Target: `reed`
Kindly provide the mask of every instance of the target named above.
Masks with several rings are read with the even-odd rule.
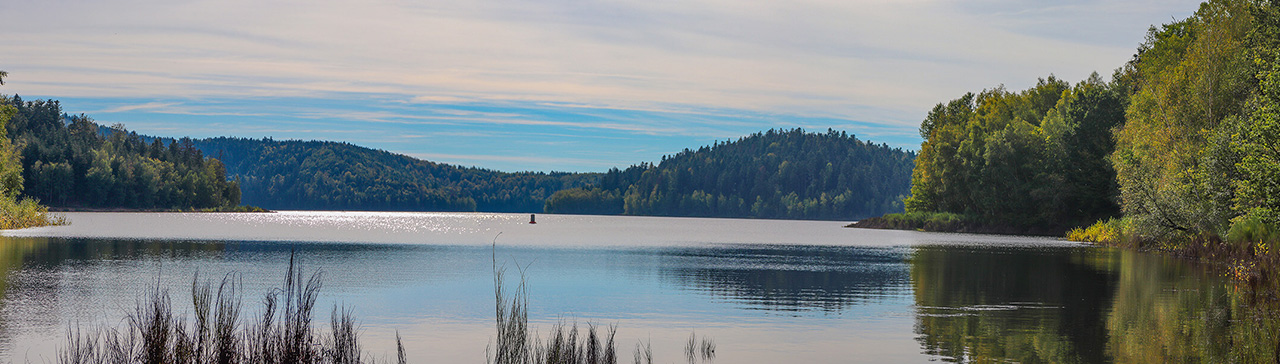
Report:
[[[556,323],[549,331],[545,342],[529,329],[527,317],[527,302],[526,287],[523,280],[518,284],[514,294],[507,296],[502,288],[502,270],[497,270],[495,282],[497,329],[498,334],[489,350],[488,363],[497,364],[616,364],[617,360],[615,339],[617,330],[616,326],[610,325],[603,328],[589,322],[583,330],[575,323],[567,325],[563,322]]]
[[[634,364],[653,364],[653,357],[650,342],[646,341],[647,342],[638,342],[635,349],[634,354]]]
[[[595,324],[587,323],[585,338],[579,336],[579,328],[576,323],[566,326],[562,321],[553,326],[545,342],[540,339],[530,330],[528,322],[528,297],[524,271],[520,269],[520,278],[513,293],[508,294],[505,288],[504,279],[506,271],[505,266],[499,266],[496,257],[496,237],[493,261],[495,299],[495,314],[497,335],[487,351],[487,362],[494,364],[616,364],[617,360],[615,339],[616,327],[610,324],[603,335]]]
[[[329,332],[324,335],[313,327],[314,309],[322,283],[319,270],[305,278],[292,253],[283,284],[262,296],[261,311],[254,317],[242,319],[243,305],[242,284],[237,274],[225,275],[215,291],[211,282],[201,281],[198,274],[193,278],[190,290],[192,306],[189,315],[175,315],[169,293],[158,281],[126,316],[124,327],[83,330],[78,326],[68,329],[66,346],[60,349],[56,359],[59,364],[187,364],[204,363],[237,364],[378,364],[374,357],[364,357],[361,349],[358,326],[351,309],[335,306],[332,311]],[[528,295],[523,272],[513,291],[504,290],[505,269],[498,267],[495,257],[494,266],[496,337],[487,350],[487,363],[508,364],[617,364],[616,340],[617,326],[588,323],[584,327],[559,322],[553,326],[544,341],[531,330],[528,321]],[[714,343],[705,337],[697,344],[693,335],[687,350],[691,363],[695,357],[705,361],[714,357]],[[635,364],[653,364],[653,355],[648,343],[636,345]],[[396,332],[397,364],[407,364],[407,358],[401,335]]]
[[[56,361],[61,364],[168,364],[207,363],[230,364],[372,364],[378,362],[372,358],[363,358],[358,336],[358,326],[350,309],[335,307],[331,319],[331,330],[326,338],[313,327],[314,308],[321,285],[321,275],[318,271],[305,278],[292,255],[283,286],[272,290],[263,297],[261,314],[252,323],[244,324],[241,319],[243,298],[238,277],[232,274],[225,276],[215,291],[210,282],[201,282],[197,274],[191,286],[192,307],[190,316],[174,314],[169,293],[157,283],[126,317],[127,326],[123,329],[109,328],[86,331],[77,328],[68,330],[67,346],[60,350]],[[404,349],[397,333],[398,363],[406,363]]]

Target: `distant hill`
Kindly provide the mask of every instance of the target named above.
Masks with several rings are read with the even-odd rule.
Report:
[[[13,142],[21,159],[23,195],[37,199],[43,204],[58,208],[118,208],[141,209],[233,209],[240,203],[240,189],[234,181],[228,180],[223,164],[215,159],[207,158],[186,139],[166,143],[144,138],[119,126],[104,128],[83,115],[66,115],[57,100],[24,101],[17,95],[10,98],[0,98],[0,102],[13,106],[17,111],[4,130]]]
[[[791,130],[772,130],[693,150],[688,149],[665,158],[657,165],[644,163],[621,170],[615,168],[604,174],[596,187],[559,191],[547,201],[547,212],[643,215],[847,220],[902,211],[901,201],[909,192],[915,156],[913,152],[860,140],[843,132],[809,133],[799,128]]]
[[[844,133],[814,134],[797,129],[788,131],[770,131],[666,157],[657,165],[645,163],[604,173],[511,173],[437,163],[345,143],[265,139],[219,138],[195,140],[194,145],[204,153],[225,162],[228,174],[239,181],[244,203],[274,209],[530,212],[824,219],[850,219],[901,211],[900,201],[908,191],[915,153],[859,140]]]
[[[107,127],[94,123],[89,117],[64,114],[57,100],[24,101],[16,96],[7,101],[19,110],[7,127],[8,136],[21,147],[24,193],[54,207],[85,208],[187,209],[198,208],[227,209],[243,204],[271,209],[523,212],[850,220],[902,210],[901,201],[908,192],[915,153],[865,141],[842,132],[810,133],[801,130],[772,130],[663,157],[659,164],[644,163],[603,173],[523,172],[513,173],[430,162],[394,153],[338,142],[233,138],[183,139],[138,135],[119,125]]]
[[[473,211],[496,212],[542,212],[545,199],[558,190],[589,186],[599,179],[599,173],[550,173],[532,172],[510,173],[430,162],[398,154],[338,142],[231,138],[219,138],[195,140],[195,146],[206,154],[218,158],[226,164],[228,174],[239,179],[244,203],[271,209],[369,210],[386,211]]]

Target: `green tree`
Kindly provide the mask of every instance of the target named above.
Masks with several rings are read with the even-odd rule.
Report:
[[[238,182],[228,180],[221,162],[204,157],[189,139],[157,145],[117,124],[106,129],[84,115],[72,116],[63,114],[59,102],[48,100],[24,101],[16,97],[4,100],[4,106],[16,111],[6,131],[8,136],[22,145],[17,183],[22,186],[23,194],[56,206],[71,207],[88,207],[166,209],[227,208],[239,205]]]
[[[1243,124],[1234,136],[1236,151],[1242,156],[1238,164],[1240,178],[1235,184],[1235,209],[1240,213],[1254,215],[1273,226],[1280,226],[1280,6],[1273,1],[1255,5],[1252,13],[1257,24],[1247,37],[1248,54],[1257,71],[1256,77],[1259,82],[1258,92],[1253,101],[1254,108],[1250,116],[1239,119]]]
[[[1061,230],[1115,214],[1113,172],[1105,158],[1112,146],[1110,129],[1123,121],[1123,97],[1096,74],[1074,86],[1052,76],[1041,80],[1031,89],[1013,93],[1000,86],[977,94],[971,93],[933,108],[921,125],[920,132],[925,139],[913,171],[911,196],[904,201],[908,212],[958,214],[987,225],[1041,231]]]
[[[1116,133],[1116,149],[1110,158],[1116,169],[1124,213],[1135,221],[1142,235],[1165,240],[1201,236],[1221,236],[1234,212],[1231,206],[1233,190],[1231,181],[1237,177],[1234,158],[1226,142],[1236,127],[1234,120],[1240,120],[1242,108],[1256,84],[1245,49],[1244,36],[1252,27],[1252,16],[1245,1],[1213,0],[1203,4],[1191,18],[1153,29],[1131,64],[1136,73],[1135,89],[1126,113],[1127,121]]]
[[[7,136],[0,134],[0,229],[14,229],[63,223],[60,219],[48,215],[47,209],[33,200],[19,197],[23,187],[23,170],[19,155]],[[9,104],[10,97],[0,94],[0,130],[7,130],[11,128],[10,122],[19,111]],[[7,72],[0,70],[0,85],[4,85],[3,79],[8,76]]]
[[[622,198],[624,213],[633,215],[697,216],[849,220],[901,211],[901,199],[909,191],[910,169],[915,158],[915,153],[861,140],[844,132],[810,133],[798,128],[790,130],[772,130],[743,137],[735,141],[721,142],[663,157],[661,163],[635,165],[624,170],[612,169],[601,177],[600,188],[618,193]]]

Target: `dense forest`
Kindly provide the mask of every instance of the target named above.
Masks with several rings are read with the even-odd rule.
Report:
[[[999,87],[937,105],[919,128],[924,141],[913,175],[912,196],[905,201],[907,215],[886,216],[886,220],[923,222],[950,219],[1050,230],[1099,223],[1072,232],[1072,239],[1181,246],[1191,243],[1230,241],[1244,249],[1265,252],[1268,243],[1280,243],[1280,4],[1276,1],[1214,0],[1203,3],[1191,17],[1152,28],[1132,59],[1116,71],[1109,83],[1096,76],[1072,86],[1051,76],[1027,91],[1011,92]]]
[[[7,126],[7,137],[15,142],[20,163],[22,193],[49,206],[79,208],[196,209],[230,209],[240,204],[240,190],[237,182],[229,180],[222,163],[215,159],[205,158],[189,138],[167,143],[157,139],[150,142],[118,125],[105,130],[85,115],[72,116],[64,114],[58,101],[52,100],[24,101],[17,95],[5,99],[4,105],[15,110]]]
[[[65,115],[58,100],[25,101],[14,95],[2,104],[13,114],[6,133],[20,147],[7,149],[16,167],[5,170],[22,193],[50,206],[66,208],[229,209],[242,203],[274,209],[525,212],[816,219],[852,219],[902,210],[901,200],[907,193],[915,153],[859,140],[843,132],[809,133],[802,130],[772,130],[664,157],[659,164],[644,163],[603,173],[525,172],[511,173],[436,163],[339,142],[233,138],[177,139],[139,135],[119,125],[104,128],[85,115]]]
[[[895,211],[902,196],[907,192],[912,153],[864,142],[842,133],[813,134],[797,131],[771,131],[666,157],[657,165],[646,163],[605,173],[510,173],[442,164],[343,143],[315,141],[278,141],[270,139],[215,138],[193,141],[196,147],[226,163],[228,173],[239,178],[244,203],[277,209],[314,209],[527,212],[697,216],[846,219]]]
[[[612,169],[601,176],[599,184],[591,188],[559,191],[547,201],[546,212],[678,216],[694,216],[817,219],[854,219],[902,210],[901,200],[908,192],[914,153],[858,139],[843,132],[808,133],[800,129],[756,133],[731,142],[722,142],[664,157],[660,163],[634,165],[624,170]]]
[[[1122,81],[1132,90],[1126,123],[1115,131],[1116,147],[1110,159],[1116,168],[1124,217],[1112,225],[1122,225],[1117,233],[1133,238],[1177,242],[1195,240],[1276,241],[1280,236],[1280,175],[1280,57],[1280,4],[1230,0],[1205,2],[1192,17],[1152,29],[1138,56],[1124,68]]]
[[[231,138],[213,138],[194,141],[195,147],[225,162],[229,174],[239,178],[244,203],[274,209],[423,211],[541,212],[546,198],[558,190],[587,186],[598,178],[598,174],[552,173],[529,172],[511,173],[441,164],[383,151],[337,142]]]
[[[935,107],[923,122],[919,132],[924,139],[913,173],[911,196],[905,202],[907,212],[937,212],[952,213],[993,224],[1033,227],[1058,232],[1117,214],[1115,172],[1105,158],[1114,147],[1109,131],[1124,120],[1124,93],[1095,75],[1073,86],[1052,76],[1041,80],[1031,89],[1015,93],[999,87],[976,94],[971,93]]]

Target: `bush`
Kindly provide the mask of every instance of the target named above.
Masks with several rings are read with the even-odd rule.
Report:
[[[1240,247],[1247,247],[1257,244],[1261,246],[1273,245],[1280,241],[1280,227],[1275,222],[1274,213],[1265,209],[1253,209],[1244,215],[1232,219],[1226,238],[1227,243]]]
[[[1092,225],[1086,228],[1075,227],[1067,233],[1066,238],[1071,241],[1086,242],[1114,245],[1123,245],[1136,243],[1138,240],[1129,228],[1131,222],[1127,219],[1108,218],[1108,219],[1099,221]]]
[[[35,201],[31,199],[25,199],[17,200],[16,198],[5,196],[0,196],[0,229],[20,229],[24,228],[68,224],[64,217],[50,214],[45,206],[40,205]]]

